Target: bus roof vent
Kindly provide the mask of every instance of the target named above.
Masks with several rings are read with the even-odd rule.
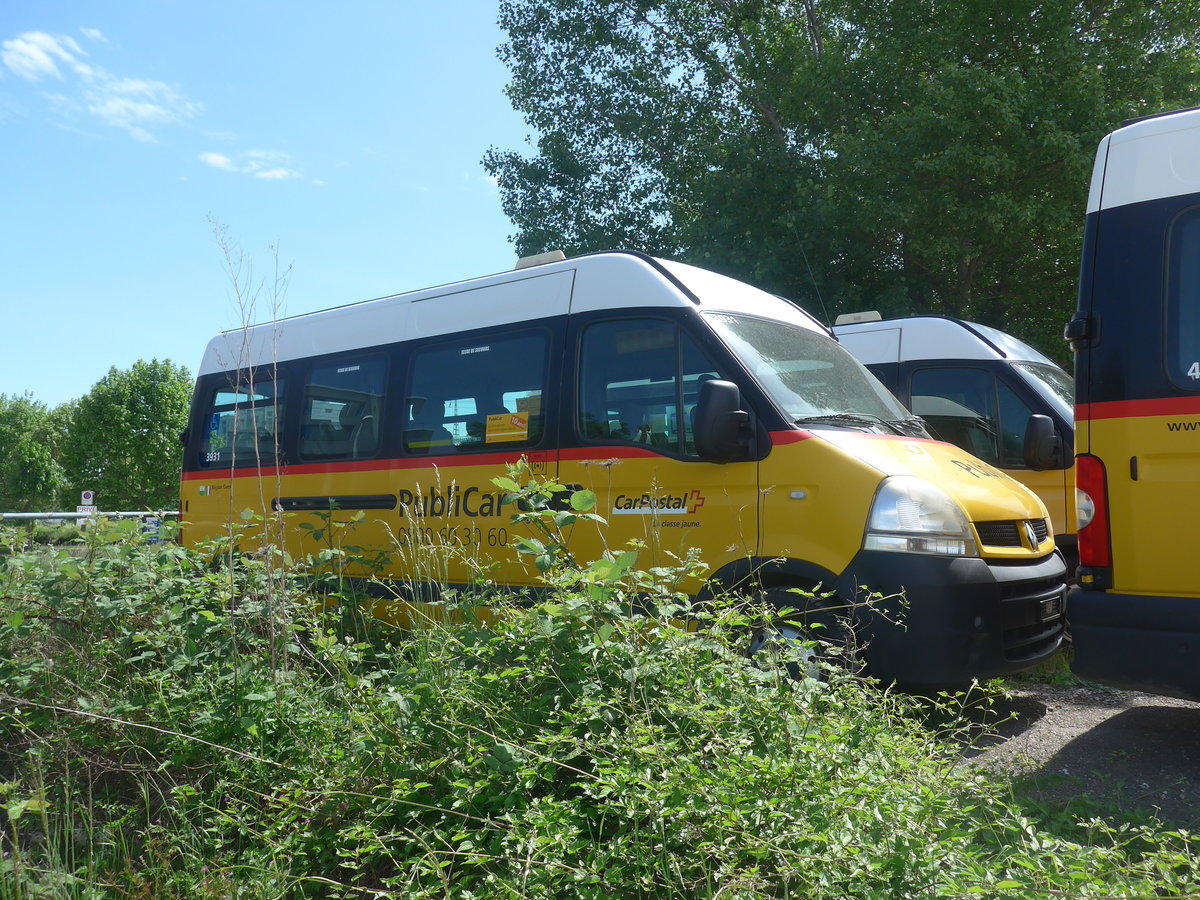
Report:
[[[557,249],[525,257],[519,259],[515,267],[516,271],[522,269],[543,264],[565,260],[566,256],[563,251]]]
[[[842,314],[837,317],[834,324],[837,326],[879,321],[883,320],[879,311],[871,310],[859,312]]]

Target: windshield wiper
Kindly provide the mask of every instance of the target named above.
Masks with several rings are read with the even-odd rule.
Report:
[[[881,426],[897,434],[904,434],[895,425],[877,416],[863,413],[829,413],[802,417],[795,420],[795,424],[799,425],[814,424],[826,424],[846,426],[865,426],[876,428]]]
[[[866,426],[885,429],[896,435],[915,437],[926,437],[922,419],[914,417],[892,420],[866,413],[831,413],[802,417],[795,420],[796,425],[815,424],[826,424],[848,426]]]
[[[890,424],[901,430],[905,434],[909,436],[924,438],[928,438],[929,436],[924,420],[916,416],[912,416],[897,420],[888,420]]]

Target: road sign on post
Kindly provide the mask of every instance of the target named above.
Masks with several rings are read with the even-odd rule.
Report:
[[[93,491],[89,490],[83,490],[81,494],[80,504],[76,508],[76,512],[82,517],[76,520],[77,526],[86,531],[87,517],[93,516],[97,513],[98,508],[95,504],[95,495]]]

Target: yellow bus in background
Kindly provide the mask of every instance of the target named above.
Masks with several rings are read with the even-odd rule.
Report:
[[[594,491],[606,527],[576,527],[571,550],[582,561],[641,541],[638,565],[649,569],[697,548],[711,573],[688,588],[699,600],[728,589],[755,592],[781,607],[799,604],[792,588],[832,590],[825,604],[849,607],[872,673],[913,686],[953,684],[1019,671],[1054,655],[1061,643],[1065,570],[1043,504],[1023,486],[957,447],[933,440],[878,381],[805,312],[780,298],[707,270],[628,252],[608,252],[534,263],[506,273],[336,308],[219,335],[209,345],[199,370],[188,433],[181,497],[184,537],[190,544],[220,536],[246,507],[264,516],[284,510],[284,542],[297,557],[320,549],[311,536],[327,517],[363,516],[348,542],[385,555],[384,576],[431,590],[472,584],[485,571],[490,581],[519,590],[539,586],[539,572],[514,551],[515,524],[492,480],[521,458],[537,474]],[[872,591],[891,598],[882,609],[858,605]],[[891,621],[902,591],[907,599],[902,628]]]
[[[1009,334],[989,326],[945,316],[917,315],[882,320],[876,312],[839,315],[833,334],[923,422],[932,435],[958,445],[1031,488],[1048,507],[1057,545],[1072,572],[1077,564],[1074,468],[1073,382],[1070,375],[1038,350]]]
[[[1088,202],[1078,310],[1065,333],[1075,351],[1077,478],[1079,497],[1079,583],[1068,600],[1075,651],[1073,668],[1080,676],[1114,686],[1200,700],[1200,563],[1189,517],[1200,507],[1200,109],[1130,122],[1105,138],[1098,149]]]

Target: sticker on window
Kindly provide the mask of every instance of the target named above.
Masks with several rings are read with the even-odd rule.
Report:
[[[529,440],[529,414],[525,412],[490,414],[487,419],[486,434],[486,443],[494,443]]]
[[[662,325],[621,332],[616,335],[616,345],[617,353],[621,355],[659,350],[671,349],[674,345],[674,329],[668,325]]]
[[[540,394],[536,394],[526,397],[517,397],[515,403],[517,411],[523,413],[538,413],[541,409],[541,398]]]

